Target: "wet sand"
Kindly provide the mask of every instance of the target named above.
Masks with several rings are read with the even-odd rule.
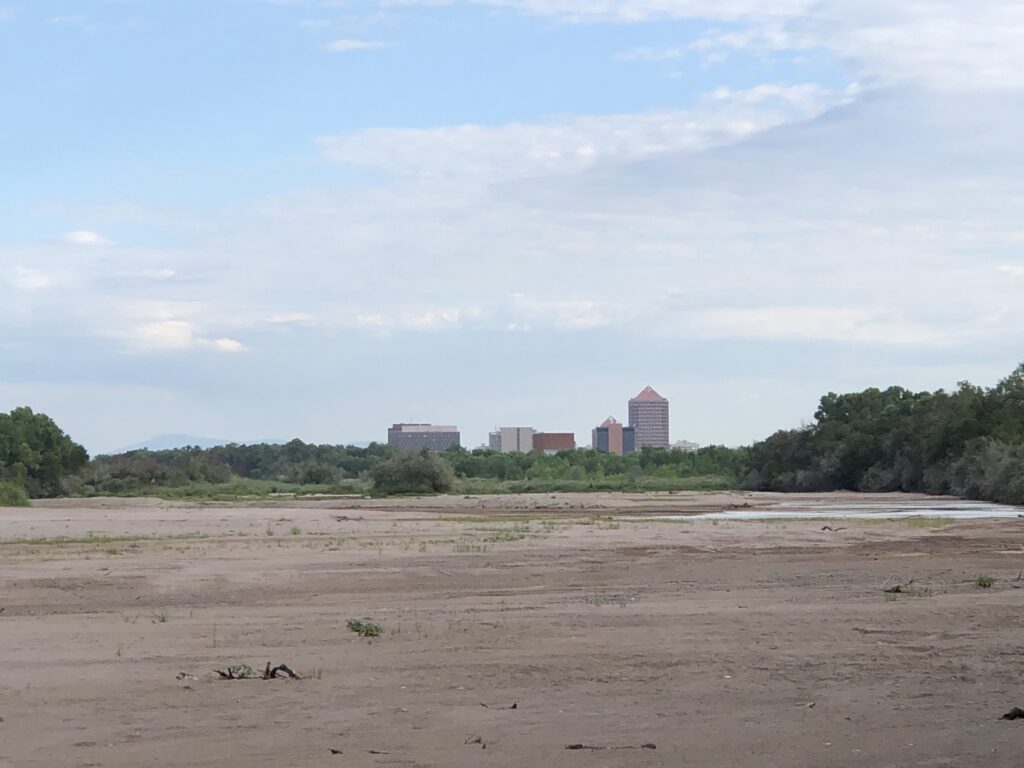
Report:
[[[0,766],[673,766],[1017,766],[1024,723],[999,721],[999,714],[1024,702],[1021,680],[1024,520],[671,520],[662,516],[778,508],[774,504],[859,504],[865,496],[780,497],[768,494],[558,495],[390,500],[336,499],[251,505],[191,505],[148,500],[62,501],[0,512]],[[290,664],[305,679],[220,681],[213,670],[242,662],[261,669],[267,661]],[[366,617],[382,625],[383,636],[367,641],[346,629],[347,619]],[[567,744],[634,748],[566,751]],[[870,500],[898,505],[913,498],[885,495]],[[979,574],[997,578],[988,590],[975,585]],[[897,583],[910,586],[898,595],[883,591]]]

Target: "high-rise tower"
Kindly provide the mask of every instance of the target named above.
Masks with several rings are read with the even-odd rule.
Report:
[[[629,401],[628,408],[629,426],[635,428],[636,445],[637,451],[645,446],[669,448],[669,402],[649,386]]]

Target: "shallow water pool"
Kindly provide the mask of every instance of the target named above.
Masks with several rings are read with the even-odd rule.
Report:
[[[929,517],[959,519],[1014,518],[1024,515],[1024,507],[1020,507],[973,501],[935,499],[931,500],[840,502],[784,502],[763,509],[753,510],[739,510],[691,515],[676,515],[660,516],[656,519],[725,520],[804,519],[846,519],[875,518],[896,519],[914,517]]]

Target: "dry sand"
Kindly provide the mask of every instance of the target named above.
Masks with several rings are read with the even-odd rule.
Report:
[[[1024,722],[1001,722],[999,715],[1024,701],[1021,681],[1024,521],[844,521],[828,532],[821,521],[771,522],[647,521],[636,515],[765,507],[779,498],[755,493],[459,498],[373,502],[353,498],[243,506],[112,500],[52,502],[26,510],[0,509],[0,766],[347,766],[573,766],[807,766],[1020,766]],[[288,663],[306,679],[220,681],[213,670],[244,662],[261,669],[266,661]],[[371,643],[345,629],[352,617],[371,617],[385,632]],[[911,594],[886,595],[882,587],[912,580]],[[565,750],[569,744],[657,749]],[[991,590],[974,586],[980,574],[998,577]]]

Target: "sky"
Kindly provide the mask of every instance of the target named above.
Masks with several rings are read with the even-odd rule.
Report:
[[[1024,359],[1024,45],[1024,4],[986,0],[122,0],[0,0],[0,412],[25,404],[46,413],[93,453],[114,450],[160,433],[182,433],[244,441],[292,437],[331,444],[384,439],[390,422],[457,423],[468,447],[480,445],[494,426],[529,425],[543,431],[575,431],[581,444],[609,414],[625,421],[627,400],[649,384],[671,400],[671,438],[737,446],[810,421],[821,394],[897,384],[917,390],[993,384]]]

